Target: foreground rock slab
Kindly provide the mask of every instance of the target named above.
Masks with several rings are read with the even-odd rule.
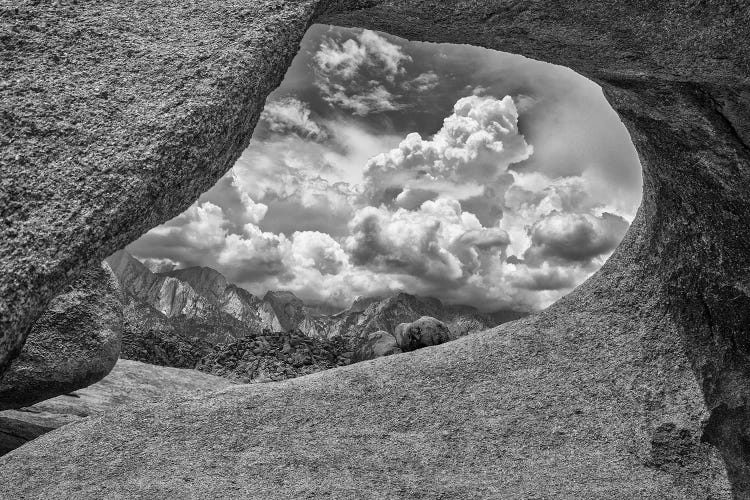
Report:
[[[134,403],[161,401],[173,398],[191,397],[229,387],[234,384],[226,379],[205,374],[192,370],[159,367],[134,361],[120,360],[108,376],[99,382],[84,389],[50,399],[29,407],[16,410],[8,410],[0,412],[0,456],[46,433],[65,425],[93,416],[100,415],[118,406]]]
[[[729,498],[729,485],[719,453],[701,440],[701,423],[707,416],[700,403],[700,390],[674,341],[668,319],[660,324],[666,334],[652,345],[663,350],[658,360],[650,352],[636,349],[650,334],[625,313],[614,318],[619,327],[600,334],[606,323],[586,308],[572,315],[559,306],[545,314],[438,346],[277,383],[240,386],[187,401],[123,407],[42,437],[0,459],[0,469],[13,497],[57,497],[69,494],[74,483],[78,498],[99,498],[114,490],[125,497],[274,498],[563,498],[682,499]],[[624,305],[612,300],[605,305],[612,308]]]
[[[121,297],[116,278],[107,264],[103,263],[88,271],[65,289],[64,293],[55,297],[46,311],[35,324],[21,353],[0,381],[0,410],[27,406],[61,394],[69,393],[101,380],[115,366],[120,352],[123,321]]]

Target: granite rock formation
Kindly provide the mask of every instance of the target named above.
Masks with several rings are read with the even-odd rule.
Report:
[[[384,496],[638,498],[750,498],[750,242],[750,5],[741,0],[590,1],[468,0],[195,1],[191,5],[85,1],[74,4],[28,3],[0,8],[4,73],[0,98],[3,236],[0,240],[0,369],[19,352],[25,335],[51,298],[82,270],[184,209],[228,168],[246,145],[265,96],[280,80],[308,24],[313,20],[382,30],[414,40],[473,44],[566,65],[598,82],[630,132],[644,169],[644,197],[639,213],[620,247],[596,275],[543,313],[435,347],[273,384],[246,385],[184,402],[120,409],[44,436],[0,459],[7,495],[96,498],[113,489],[126,496],[326,496],[344,498],[378,492]]]
[[[352,361],[355,362],[370,360],[403,352],[398,345],[395,337],[391,334],[382,330],[371,333],[358,344],[353,354]]]
[[[67,424],[80,421],[86,417],[99,415],[118,406],[134,403],[152,402],[178,397],[189,397],[230,387],[233,383],[225,379],[189,370],[159,367],[128,360],[120,360],[104,379],[84,389],[43,401],[32,406],[12,410],[0,411],[0,456],[44,434]]]
[[[409,323],[402,323],[397,326],[394,333],[395,338],[399,348],[405,352],[413,351],[421,348],[438,345],[450,341],[450,332],[444,323],[432,317],[424,316],[413,322]]]
[[[121,295],[116,279],[108,265],[103,263],[84,274],[65,289],[63,293],[54,298],[49,307],[33,327],[22,351],[0,381],[0,410],[27,406],[61,394],[65,394],[87,386],[105,377],[115,365],[119,356],[123,322]]]

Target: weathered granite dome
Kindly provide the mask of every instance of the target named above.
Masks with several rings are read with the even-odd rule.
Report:
[[[582,286],[541,314],[456,342],[278,384],[236,388],[183,402],[121,409],[44,436],[0,459],[6,494],[16,497],[75,495],[96,498],[111,490],[126,496],[226,496],[430,497],[725,498],[750,498],[750,74],[750,4],[741,0],[592,1],[474,0],[197,0],[188,3],[128,2],[26,3],[0,0],[0,215],[0,370],[18,353],[27,331],[51,298],[81,271],[181,211],[225,172],[246,146],[266,95],[279,83],[308,25],[314,21],[378,29],[414,40],[473,44],[566,65],[599,83],[628,128],[641,159],[644,176],[644,201],[627,237],[606,265]]]

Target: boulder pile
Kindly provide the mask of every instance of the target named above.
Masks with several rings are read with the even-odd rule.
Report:
[[[196,368],[201,371],[245,383],[279,381],[349,364],[352,358],[352,352],[347,350],[346,343],[340,338],[325,340],[309,337],[297,330],[286,332],[273,332],[265,330],[247,336],[234,342],[215,346],[197,363]]]

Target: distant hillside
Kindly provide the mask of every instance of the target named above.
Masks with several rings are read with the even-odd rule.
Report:
[[[341,349],[349,350],[370,333],[380,330],[393,333],[398,324],[414,321],[423,316],[430,316],[445,322],[454,338],[521,317],[522,313],[503,311],[492,314],[483,314],[473,307],[445,305],[440,300],[399,293],[390,297],[356,299],[349,309],[332,315],[326,306],[306,304],[291,292],[284,291],[268,292],[261,298],[228,282],[222,274],[210,268],[196,267],[156,274],[123,250],[106,259],[121,283],[126,302],[122,357],[161,365],[190,368],[211,363],[201,362],[204,357],[216,358],[216,346],[236,344],[246,338],[273,333],[295,332],[324,343],[315,348],[346,355]],[[334,338],[336,347],[328,345]]]

